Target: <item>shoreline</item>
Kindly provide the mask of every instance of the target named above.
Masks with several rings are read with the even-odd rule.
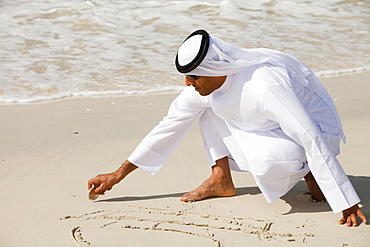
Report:
[[[177,94],[181,92],[181,88],[185,87],[180,84],[169,87],[173,89],[168,89],[159,91],[147,92],[126,93],[119,91],[112,91],[90,92],[92,91],[76,93],[74,96],[73,93],[64,93],[67,95],[55,96],[40,96],[35,99],[7,100],[5,101],[0,101],[0,106],[7,105],[21,105],[34,104],[51,103],[55,101],[63,100],[68,99],[91,98],[102,98],[136,96],[143,96],[161,94]],[[335,71],[323,71],[315,73],[319,80],[327,78],[337,77],[349,75],[353,75],[370,72],[370,68],[364,67],[362,68],[358,68],[346,69]]]
[[[203,150],[201,138],[196,125],[167,161],[157,175],[153,177],[141,170],[137,170],[126,178],[111,191],[94,202],[87,200],[87,180],[98,174],[114,171],[133,150],[140,141],[165,115],[172,100],[176,97],[176,93],[104,97],[79,97],[40,103],[0,105],[1,150],[0,163],[0,185],[3,189],[0,218],[0,245],[9,247],[28,246],[78,246],[77,241],[87,241],[93,246],[153,246],[173,246],[174,241],[184,246],[243,246],[247,242],[252,246],[285,246],[291,244],[312,247],[327,245],[364,247],[368,245],[369,224],[350,229],[337,224],[341,214],[333,214],[327,203],[314,203],[296,198],[308,190],[302,180],[289,193],[273,203],[267,203],[249,173],[232,172],[237,195],[233,197],[209,199],[193,203],[184,203],[178,200],[181,195],[195,188],[209,176],[210,168]],[[341,146],[341,153],[338,158],[362,200],[364,214],[370,219],[370,169],[366,155],[370,146],[370,85],[368,81],[370,72],[319,78],[332,97],[340,115],[348,143]]]

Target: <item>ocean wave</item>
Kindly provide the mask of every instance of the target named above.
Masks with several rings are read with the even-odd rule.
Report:
[[[369,34],[370,19],[368,17],[370,2],[355,0],[350,1],[328,0],[317,2],[302,0],[273,1],[269,0],[256,1],[248,0],[167,1],[157,0],[147,1],[143,0],[131,1],[115,0],[64,1],[48,0],[44,1],[4,0],[1,3],[2,12],[0,26],[0,68],[0,103],[26,103],[71,97],[95,95],[131,94],[166,91],[166,88],[177,88],[180,82],[179,76],[174,67],[173,61],[179,45],[190,32],[200,28],[208,30],[210,33],[238,46],[248,48],[264,47],[279,50],[295,56],[315,71],[318,76],[327,76],[367,69],[370,63]]]

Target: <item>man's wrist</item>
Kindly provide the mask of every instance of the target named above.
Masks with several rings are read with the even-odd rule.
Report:
[[[130,173],[139,167],[137,167],[137,166],[130,162],[131,161],[126,160],[117,171],[114,172],[117,179],[120,181],[124,178]]]

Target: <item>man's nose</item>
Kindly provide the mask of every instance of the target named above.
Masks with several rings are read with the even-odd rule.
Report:
[[[190,86],[194,84],[195,82],[196,81],[189,79],[191,78],[185,77],[185,82],[186,86]]]

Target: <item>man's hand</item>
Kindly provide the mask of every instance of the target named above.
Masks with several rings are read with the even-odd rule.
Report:
[[[126,160],[117,171],[107,174],[100,174],[93,178],[88,181],[88,191],[92,188],[94,188],[93,194],[95,194],[104,195],[107,190],[111,190],[114,185],[118,183],[131,172],[138,168],[138,167],[127,160]]]
[[[93,178],[88,181],[88,190],[90,190],[93,186],[94,188],[94,194],[104,195],[106,190],[111,190],[113,186],[119,182],[120,182],[120,179],[117,178],[117,174],[115,173],[110,173],[108,174],[100,174]]]
[[[343,218],[339,221],[339,224],[345,224],[346,222],[346,226],[350,227],[351,226],[356,227],[357,225],[357,221],[356,216],[358,216],[366,225],[367,221],[366,218],[362,212],[357,204],[353,206],[352,207],[342,211]]]

